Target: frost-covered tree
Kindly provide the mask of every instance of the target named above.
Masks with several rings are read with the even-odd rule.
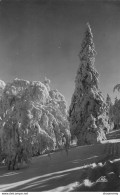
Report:
[[[112,109],[113,111],[113,105],[110,97],[108,93],[106,99],[106,116],[108,119],[108,123],[110,127],[109,131],[110,130],[112,130],[114,125],[113,122],[113,114]]]
[[[112,114],[112,119],[114,123],[114,129],[119,129],[120,127],[120,99],[116,99],[118,98],[116,96],[115,100],[114,104],[113,104],[111,112]]]
[[[119,129],[120,127],[120,99],[119,99],[116,97],[113,105],[112,106],[110,110],[110,114],[113,122],[114,124],[114,129]],[[118,84],[114,86],[116,87],[113,88],[113,92],[115,92],[116,89],[119,93],[120,91],[120,84]]]
[[[8,166],[9,168],[12,162],[13,169],[16,163],[20,158],[27,162],[31,157],[37,153],[41,153],[45,150],[51,150],[56,148],[54,147],[59,147],[63,145],[62,138],[64,135],[67,142],[70,143],[70,137],[69,124],[67,118],[67,110],[65,98],[56,90],[52,90],[50,89],[48,80],[46,78],[45,82],[35,81],[31,82],[24,80],[18,79],[14,79],[12,83],[7,83],[3,90],[0,101],[0,125],[1,123],[0,133],[2,152],[6,155],[6,159],[8,162]]]
[[[112,118],[113,123],[114,121],[114,129],[119,129],[120,127],[120,98],[119,100],[116,96],[115,101],[110,111]],[[120,84],[118,84],[116,85],[115,86],[113,89],[113,92],[117,91],[120,92]]]
[[[109,94],[107,94],[106,101],[107,110],[109,111],[110,107],[111,105],[112,107],[112,102],[110,97]]]
[[[105,133],[104,130],[105,129],[107,125],[106,116],[105,109],[106,111],[106,105],[102,95],[99,89],[99,82],[98,84],[99,75],[94,66],[95,58],[96,53],[93,41],[93,37],[90,26],[91,25],[87,24],[87,29],[86,29],[84,38],[82,42],[81,49],[80,54],[79,52],[80,63],[75,80],[75,89],[71,100],[71,104],[69,109],[69,113],[70,129],[72,136],[76,136],[77,138],[78,145],[89,144],[100,142],[106,139]]]

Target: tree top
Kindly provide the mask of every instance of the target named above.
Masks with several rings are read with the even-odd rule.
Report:
[[[90,25],[88,22],[86,25],[87,26],[86,31],[85,31],[83,40],[81,46],[81,50],[79,54],[79,57],[81,61],[84,60],[90,59],[94,62],[96,51],[95,52],[95,47],[93,41],[93,36]]]
[[[86,23],[87,28],[86,29],[86,33],[88,31],[93,39],[93,33],[92,35],[91,27],[89,22]]]

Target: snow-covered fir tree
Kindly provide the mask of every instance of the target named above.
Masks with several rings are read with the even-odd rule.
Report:
[[[111,128],[108,130],[112,130],[114,126],[113,121],[113,114],[112,109],[113,111],[113,105],[110,97],[108,93],[106,99],[106,116],[108,119],[108,123],[110,127]]]
[[[116,96],[115,101],[113,105],[111,110],[112,120],[114,124],[114,129],[119,129],[120,127],[120,98],[119,100]]]
[[[95,48],[93,41],[93,37],[90,26],[91,25],[87,24],[87,29],[86,29],[84,38],[82,42],[81,49],[80,54],[79,52],[80,63],[75,80],[75,89],[71,100],[71,104],[69,109],[69,113],[70,129],[72,137],[76,136],[78,145],[90,144],[100,142],[106,139],[105,133],[104,129],[107,129],[107,125],[108,125],[106,118],[106,105],[101,92],[99,88],[99,84],[98,79],[99,79],[99,75],[94,66],[95,58],[96,53]]]
[[[106,99],[106,105],[109,112],[110,107],[112,106],[112,102],[110,97],[108,93]]]
[[[119,129],[120,127],[120,99],[117,97],[116,97],[113,105],[110,111],[110,112],[112,116],[112,120],[114,124],[114,129]],[[117,91],[120,92],[120,84],[116,84],[113,89],[113,92]]]
[[[114,103],[111,108],[110,111],[111,117],[112,115],[112,120],[114,124],[114,129],[119,129],[120,127],[120,99],[117,98],[119,97],[116,97]],[[113,92],[117,91],[120,92],[120,84],[118,84],[116,85],[115,86],[113,89]]]

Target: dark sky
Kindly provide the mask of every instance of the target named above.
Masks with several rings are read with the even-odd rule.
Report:
[[[0,79],[6,82],[10,81],[14,78],[22,78],[28,80],[38,80],[43,81],[45,76],[51,80],[51,86],[58,89],[64,95],[69,105],[74,88],[74,83],[76,72],[80,62],[78,56],[84,32],[86,28],[86,24],[89,20],[94,37],[94,41],[97,53],[95,65],[100,75],[100,88],[105,96],[107,92],[113,97],[115,96],[112,91],[115,84],[120,83],[120,1],[95,1],[87,0],[89,1],[77,0],[17,0],[1,0],[0,3]]]

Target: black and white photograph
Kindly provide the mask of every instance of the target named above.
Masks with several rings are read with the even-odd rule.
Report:
[[[43,192],[79,192],[85,194],[99,193],[102,195],[118,195],[120,192],[120,0],[0,0],[0,193],[3,195],[24,195],[37,194]]]

